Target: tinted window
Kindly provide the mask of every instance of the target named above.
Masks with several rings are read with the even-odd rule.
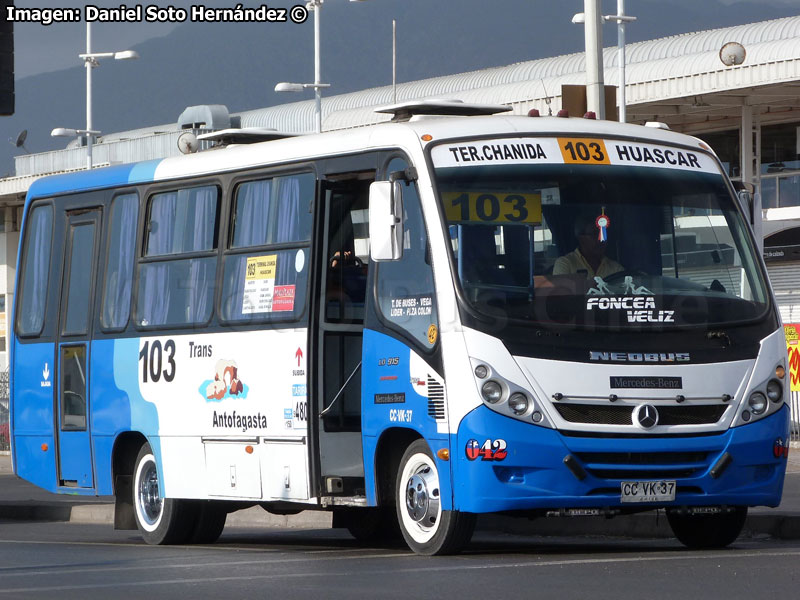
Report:
[[[135,252],[135,241],[138,218],[138,197],[134,194],[126,194],[113,199],[111,211],[111,230],[109,239],[108,258],[105,277],[104,299],[101,320],[102,326],[109,329],[124,328],[129,319]]]
[[[178,190],[154,195],[151,200],[145,256],[157,256],[211,250],[216,247],[216,229],[218,202],[218,189],[212,185]]]
[[[86,379],[86,349],[85,346],[61,346],[62,413],[61,424],[61,430],[86,430],[87,409],[86,396],[87,392]]]
[[[307,285],[309,260],[307,248],[299,249],[268,251],[227,256],[225,260],[225,272],[223,285],[222,314],[224,320],[277,319],[295,318],[302,313]]]
[[[403,184],[404,231],[403,254],[400,260],[383,262],[378,265],[377,288],[379,307],[385,319],[392,325],[403,330],[425,348],[432,348],[438,335],[438,322],[433,277],[424,222],[415,183]],[[407,167],[406,162],[396,159],[390,163],[389,172],[401,170]]]
[[[69,335],[82,335],[87,333],[88,327],[89,303],[92,283],[91,279],[92,271],[91,267],[93,255],[95,227],[94,222],[75,226],[72,229],[71,250],[69,259],[67,300],[63,333]]]
[[[217,258],[213,253],[217,237],[219,193],[215,186],[204,186],[153,195],[150,204],[149,219],[146,227],[147,235],[145,258],[153,258],[140,263],[136,318],[139,326],[176,326],[207,323],[212,315]],[[207,252],[207,257],[183,258],[181,254]]]
[[[19,335],[37,335],[42,331],[45,313],[53,228],[53,215],[51,206],[38,206],[31,211],[26,226],[22,270],[22,283],[20,289],[19,314],[17,326]]]
[[[233,233],[231,247],[240,248],[287,242],[308,241],[310,237],[312,218],[311,208],[314,196],[315,179],[313,174],[307,173],[242,183],[236,190]]]
[[[206,323],[210,319],[213,306],[213,297],[216,261],[216,257],[164,261],[142,264],[140,268],[140,278],[137,311],[138,324],[142,326],[176,326],[188,324]]]
[[[231,241],[231,251],[225,257],[221,308],[223,320],[232,321],[296,319],[304,310],[309,266],[308,242],[311,232],[315,179],[313,174],[307,173],[242,183],[236,190]],[[274,249],[275,244],[285,245]]]

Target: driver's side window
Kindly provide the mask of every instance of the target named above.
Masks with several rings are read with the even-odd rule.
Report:
[[[438,334],[438,318],[428,239],[417,189],[415,182],[404,182],[402,186],[404,219],[403,255],[401,259],[379,263],[377,269],[377,294],[379,309],[385,320],[394,328],[404,331],[424,348],[429,349],[435,345]],[[387,173],[403,170],[409,165],[400,158],[390,161]]]

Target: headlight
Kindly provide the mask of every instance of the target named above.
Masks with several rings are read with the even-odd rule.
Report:
[[[767,396],[771,401],[776,403],[782,401],[783,391],[783,385],[779,381],[775,380],[770,380],[766,387],[766,392]]]
[[[491,380],[482,385],[481,390],[483,397],[488,403],[495,404],[502,399],[502,387],[498,382]]]
[[[518,415],[524,414],[528,410],[529,404],[529,400],[524,394],[520,393],[513,393],[509,399],[508,404],[514,413]]]
[[[487,366],[482,364],[475,367],[474,373],[477,378],[481,379],[485,379],[488,375],[489,371]]]
[[[766,397],[763,393],[759,392],[755,392],[750,395],[748,402],[750,409],[754,415],[759,415],[764,413],[767,407],[768,402]]]

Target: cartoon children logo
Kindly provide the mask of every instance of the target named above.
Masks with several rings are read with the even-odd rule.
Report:
[[[214,380],[207,380],[201,384],[199,391],[207,401],[220,401],[226,398],[246,398],[249,389],[239,378],[238,367],[236,362],[231,360],[220,359],[216,365]]]

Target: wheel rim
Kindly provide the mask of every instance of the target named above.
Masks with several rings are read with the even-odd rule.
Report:
[[[141,525],[148,531],[155,530],[160,522],[163,512],[163,501],[159,492],[158,473],[153,455],[146,455],[139,464],[136,476],[136,511]]]
[[[419,453],[414,455],[408,460],[403,469],[401,480],[404,484],[399,489],[401,508],[401,516],[404,528],[413,539],[421,544],[431,540],[438,530],[441,514],[440,490],[438,472],[435,465],[430,457],[423,453]]]

